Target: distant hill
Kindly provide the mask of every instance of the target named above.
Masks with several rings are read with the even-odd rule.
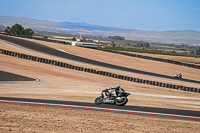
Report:
[[[116,35],[125,37],[125,39],[134,40],[140,40],[152,42],[170,43],[181,44],[188,44],[190,45],[195,44],[200,46],[200,32],[196,31],[166,31],[147,31],[141,30],[127,29],[112,27],[108,27],[90,24],[84,23],[80,23],[62,22],[58,23],[51,21],[33,19],[29,18],[19,17],[4,16],[0,16],[0,25],[3,26],[11,26],[15,24],[16,23],[21,24],[23,27],[28,28],[32,28],[33,30],[44,31],[52,32],[67,33],[78,34],[96,36],[111,36]]]
[[[112,30],[117,28],[112,27],[108,27],[96,25],[84,23],[77,23],[63,22],[58,23],[60,24],[61,28],[75,29],[79,29],[77,28],[91,31],[98,30],[103,31],[107,31]]]

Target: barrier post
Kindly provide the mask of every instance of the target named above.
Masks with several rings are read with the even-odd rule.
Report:
[[[128,76],[127,80],[130,81],[131,81],[131,77]]]
[[[145,84],[146,82],[146,80],[143,80],[142,83]]]
[[[183,90],[183,86],[179,86],[179,90]]]
[[[108,72],[108,76],[111,77],[112,77],[112,73]]]
[[[123,79],[123,76],[121,75],[116,75],[115,74],[116,78],[121,79]]]
[[[158,86],[159,86],[159,82],[155,82],[155,85]]]
[[[165,87],[166,85],[166,83],[162,83],[162,87]]]
[[[139,79],[139,83],[142,83],[143,81],[143,79]]]

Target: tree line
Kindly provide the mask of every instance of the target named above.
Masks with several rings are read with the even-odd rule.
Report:
[[[137,43],[136,46],[138,47],[142,47],[149,48],[150,47],[150,43],[146,42],[142,42],[144,43],[141,42],[139,43]]]
[[[9,34],[7,35],[20,36],[32,37],[32,36],[34,33],[32,29],[30,28],[24,29],[26,28],[22,27],[22,25],[16,23],[16,24],[11,27],[11,29],[8,25],[7,27],[4,31],[4,33]]]
[[[200,55],[200,47],[198,47],[198,49],[196,51],[196,55]]]
[[[125,40],[125,38],[120,36],[108,36],[108,39],[119,40]]]

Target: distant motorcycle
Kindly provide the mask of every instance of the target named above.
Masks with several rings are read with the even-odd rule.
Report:
[[[116,104],[118,106],[124,106],[128,101],[127,96],[131,94],[129,93],[128,93],[123,90],[123,92],[120,92],[116,97],[116,90],[112,90],[110,93],[109,91],[105,89],[105,91],[104,89],[101,93],[101,96],[97,97],[95,100],[95,104],[98,105],[103,103],[104,104]]]
[[[174,77],[177,78],[182,78],[182,76],[180,72],[179,74],[175,74]]]

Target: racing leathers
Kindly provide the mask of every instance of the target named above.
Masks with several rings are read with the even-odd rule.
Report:
[[[110,94],[108,95],[112,96],[117,97],[119,96],[117,95],[121,93],[124,92],[124,89],[122,88],[106,88],[106,90],[113,90],[109,92]]]

